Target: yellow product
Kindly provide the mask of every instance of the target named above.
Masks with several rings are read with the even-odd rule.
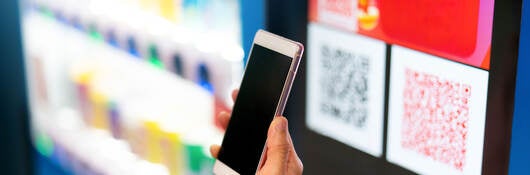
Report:
[[[109,129],[108,118],[108,117],[107,113],[108,109],[107,97],[101,92],[96,89],[92,88],[91,89],[89,93],[90,93],[90,100],[92,104],[92,112],[91,125],[96,128],[107,130]]]
[[[70,75],[74,82],[81,84],[89,84],[94,78],[97,74],[98,70],[98,67],[96,63],[83,61],[78,61],[80,62],[74,62],[71,68],[70,69]]]
[[[85,71],[87,72],[78,73],[80,74],[73,75],[73,79],[76,83],[85,85],[88,84],[94,75],[95,74],[91,71]]]
[[[178,134],[174,132],[170,132],[166,131],[167,132],[163,132],[163,134],[160,140],[160,145],[162,157],[162,163],[167,167],[170,172],[171,175],[176,175],[181,174],[185,171],[183,170],[184,164],[183,160],[184,161],[183,157],[184,157],[182,149],[183,149],[182,143],[179,134]]]
[[[179,4],[180,4],[180,0],[158,0],[160,1],[159,6],[160,4],[160,15],[165,18],[173,22],[179,22],[179,18],[180,6],[176,5]]]
[[[92,62],[75,62],[72,66],[70,70],[71,79],[76,83],[84,85],[87,85],[91,83],[97,75],[98,69],[98,65]]]
[[[153,121],[144,121],[144,126],[146,133],[146,141],[147,147],[146,154],[146,159],[151,162],[156,163],[161,163],[162,156],[161,154],[160,143],[159,141],[161,137],[162,133],[159,126],[157,122]]]

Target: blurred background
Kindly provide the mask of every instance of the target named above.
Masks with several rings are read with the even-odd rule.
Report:
[[[529,2],[482,0],[461,2],[457,0],[426,1],[362,0],[252,0],[7,0],[0,3],[1,72],[0,87],[2,113],[0,119],[0,166],[4,174],[87,174],[211,174],[214,160],[209,153],[209,145],[222,143],[223,131],[214,115],[232,108],[231,91],[239,86],[255,32],[264,29],[304,44],[306,51],[285,111],[296,149],[304,164],[304,174],[529,174],[530,170],[526,163],[530,161],[530,126],[529,95],[530,82],[528,41]]]

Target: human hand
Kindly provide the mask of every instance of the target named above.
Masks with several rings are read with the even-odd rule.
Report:
[[[266,146],[266,151],[263,157],[263,163],[259,168],[257,174],[272,175],[297,175],[302,174],[303,169],[303,165],[294,148],[291,137],[288,131],[288,122],[286,118],[282,116],[277,116],[271,123],[268,132]],[[220,121],[222,127],[226,129],[231,115],[227,112],[222,112],[217,116]],[[220,149],[220,145],[211,145],[210,150],[213,157],[216,158]],[[234,90],[232,94],[233,101],[237,96],[238,90]]]

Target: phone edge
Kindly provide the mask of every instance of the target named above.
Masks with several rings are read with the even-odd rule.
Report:
[[[287,56],[292,58],[293,60],[284,84],[277,107],[276,106],[275,116],[273,117],[283,116],[284,108],[285,110],[286,103],[290,94],[294,80],[296,76],[301,59],[302,55],[303,55],[304,47],[301,43],[295,42],[291,40],[284,38],[280,39],[285,40],[297,45],[297,50],[293,57],[286,55]],[[267,149],[267,144],[268,140],[266,140],[264,147],[260,156],[260,160],[257,166],[256,171],[256,175],[261,166],[262,168],[264,155],[266,153]]]
[[[221,161],[217,159],[216,158],[215,164],[214,162],[213,173],[216,175],[240,175],[240,174],[225,164]]]

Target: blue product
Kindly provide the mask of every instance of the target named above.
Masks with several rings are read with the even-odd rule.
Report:
[[[73,17],[72,20],[71,25],[76,29],[80,31],[84,31],[84,28],[79,19],[79,17],[75,16],[77,17]]]
[[[107,43],[116,48],[119,48],[119,43],[118,43],[116,35],[114,29],[113,31],[112,29],[108,31],[106,39]]]
[[[198,69],[198,81],[199,85],[207,90],[212,93],[214,92],[214,89],[210,81],[209,71],[207,67],[204,63],[200,63]]]
[[[140,55],[138,51],[137,46],[135,39],[132,36],[127,39],[127,49],[128,53],[129,53],[134,56],[140,58]]]
[[[198,2],[198,0],[183,0],[183,2],[182,3],[184,8],[197,8]]]
[[[182,63],[182,59],[181,59],[180,55],[176,54],[173,57],[173,67],[176,74],[182,77],[183,77],[183,72],[184,72]]]
[[[59,11],[55,11],[54,14],[54,18],[55,16],[56,20],[63,24],[68,25],[69,25],[69,22],[66,17],[63,13]]]
[[[119,112],[117,108],[117,104],[114,102],[110,102],[109,105],[108,114],[109,112],[110,119],[109,124],[110,122],[111,133],[113,137],[117,139],[121,138],[122,132],[121,134],[121,129],[120,116]]]

